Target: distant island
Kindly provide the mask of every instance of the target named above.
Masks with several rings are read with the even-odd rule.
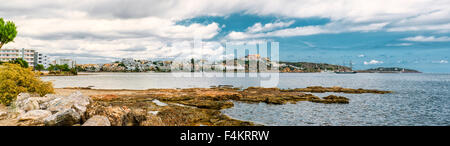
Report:
[[[362,73],[421,73],[421,72],[416,70],[403,68],[397,67],[377,67],[379,68],[375,68],[364,70],[358,70],[355,72]]]

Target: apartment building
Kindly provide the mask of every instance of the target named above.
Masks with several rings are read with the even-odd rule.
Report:
[[[35,62],[37,62],[37,64],[41,64],[45,67],[43,68],[47,68],[49,67],[51,63],[50,58],[48,55],[36,52],[35,53]]]
[[[52,64],[61,65],[67,64],[69,67],[70,68],[74,68],[76,64],[76,62],[71,59],[60,58],[55,60],[52,62]]]
[[[22,58],[26,61],[27,61],[30,67],[34,67],[35,66],[37,62],[36,63],[35,55],[36,51],[31,49],[27,49],[21,48],[23,49],[0,49],[0,61],[5,62],[6,62],[20,58]]]

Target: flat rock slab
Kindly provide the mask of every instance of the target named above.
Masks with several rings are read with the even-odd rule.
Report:
[[[24,114],[19,116],[19,121],[32,120],[42,120],[52,115],[50,111],[44,110],[33,110],[29,111]]]
[[[44,119],[44,122],[46,126],[71,126],[80,122],[80,115],[73,109],[68,109],[61,111],[54,114]]]
[[[108,118],[104,116],[101,116],[97,115],[95,116],[94,116],[87,120],[82,126],[111,126],[111,124]]]

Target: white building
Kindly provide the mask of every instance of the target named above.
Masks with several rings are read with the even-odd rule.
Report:
[[[68,68],[74,68],[76,64],[75,61],[71,60],[73,59],[68,59],[61,58],[54,60],[52,64],[58,65],[62,65],[66,64],[70,67]]]
[[[41,64],[45,67],[43,68],[48,68],[50,66],[51,62],[49,56],[41,53],[36,52],[37,55],[35,56],[37,56],[36,59],[37,64]]]
[[[0,49],[0,61],[5,62],[12,61],[10,60],[15,60],[19,58],[23,58],[28,63],[29,67],[34,67],[36,62],[35,55],[35,50],[31,49],[27,49],[21,48],[23,49]]]

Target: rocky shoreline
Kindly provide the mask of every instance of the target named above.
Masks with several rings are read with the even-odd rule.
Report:
[[[199,126],[203,125],[212,126],[251,126],[258,125],[252,122],[236,120],[231,118],[220,111],[222,109],[234,107],[233,101],[253,103],[281,104],[294,103],[301,101],[314,102],[320,104],[346,104],[350,102],[348,98],[340,96],[330,95],[322,98],[308,93],[317,93],[332,92],[352,94],[372,93],[377,94],[387,94],[392,92],[386,91],[362,89],[352,89],[337,87],[322,87],[318,86],[313,87],[290,89],[267,88],[251,87],[244,89],[229,87],[195,88],[183,89],[159,89],[137,90],[115,90],[80,88],[69,88],[55,89],[56,94],[49,94],[43,97],[22,93],[17,98],[15,102],[10,106],[6,107],[0,107],[0,126]]]

